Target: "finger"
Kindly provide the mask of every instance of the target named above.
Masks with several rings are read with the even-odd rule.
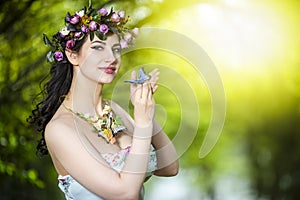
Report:
[[[154,83],[150,83],[150,88],[152,95],[156,90],[157,88],[157,84],[156,83],[152,84]]]
[[[157,68],[153,70],[148,74],[152,76],[150,77],[155,77],[159,75],[159,73],[160,73],[158,69]]]
[[[134,95],[135,91],[136,93],[137,85],[135,84],[130,84],[130,90],[132,94],[130,95]],[[134,69],[131,73],[131,79],[136,79],[136,72]]]
[[[159,78],[158,76],[153,76],[149,81],[153,84],[157,83],[157,82]]]
[[[158,81],[159,77],[158,77],[160,73],[158,69],[154,69],[153,71],[149,73],[151,75],[151,79],[149,81],[153,84],[154,84]]]
[[[131,73],[131,79],[136,79],[136,71],[134,69]]]
[[[155,85],[153,86],[152,87],[152,94],[153,94],[157,91],[158,87],[159,86]]]
[[[149,74],[149,75],[154,76],[158,71],[159,73],[159,69],[157,68],[153,69]]]
[[[134,90],[134,93],[136,93],[135,96],[136,98],[141,99],[143,95],[143,86],[139,84],[135,84],[137,85]]]
[[[147,98],[148,98],[148,94],[152,92],[149,91],[151,91],[150,87],[149,84],[150,86],[149,82],[145,82],[142,86],[142,91],[143,89],[142,94],[142,101],[145,102],[146,102]]]
[[[148,94],[147,99],[148,97],[148,102],[151,102],[152,100],[153,93],[152,88],[152,87],[149,83],[149,90],[150,92]]]
[[[131,86],[130,89],[130,98],[132,99],[136,99],[138,96],[140,98],[141,94],[140,90],[141,92],[141,87],[139,86],[140,87],[136,86],[133,86],[135,87]]]
[[[157,68],[155,69],[150,72],[151,76],[151,79],[149,80],[151,84],[151,90],[152,94],[154,94],[158,87],[157,88],[157,84],[159,77],[160,72]]]

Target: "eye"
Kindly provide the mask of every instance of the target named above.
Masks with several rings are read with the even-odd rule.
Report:
[[[93,46],[90,48],[97,50],[103,50],[104,48],[100,45],[95,45],[97,46]]]
[[[114,53],[120,53],[121,52],[121,48],[117,47],[116,47],[112,49]]]

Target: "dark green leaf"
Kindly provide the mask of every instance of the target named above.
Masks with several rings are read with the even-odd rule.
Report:
[[[92,30],[90,33],[90,40],[91,42],[94,38],[94,32]]]
[[[101,40],[106,40],[107,37],[99,31],[95,31],[97,37]]]
[[[90,0],[89,1],[88,9],[91,9],[92,7],[92,1]]]
[[[53,46],[51,42],[45,33],[43,35],[43,39],[46,46]]]

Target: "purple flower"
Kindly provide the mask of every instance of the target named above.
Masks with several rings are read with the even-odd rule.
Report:
[[[125,18],[125,11],[121,10],[118,12],[119,17],[121,18]]]
[[[77,39],[82,37],[83,33],[81,32],[75,32],[74,36],[76,37],[74,38],[78,38]]]
[[[78,23],[80,18],[80,16],[76,14],[70,17],[70,23],[74,25]]]
[[[82,26],[81,29],[82,32],[87,33],[89,29],[85,26]]]
[[[72,49],[75,45],[75,41],[73,40],[69,40],[66,42],[66,46],[68,49]]]
[[[108,12],[107,12],[106,8],[102,8],[97,12],[99,12],[101,16],[103,16],[107,15]]]
[[[54,58],[58,61],[62,61],[63,59],[63,53],[58,51],[54,53]]]
[[[66,36],[67,35],[65,35],[61,32],[59,32],[60,37],[63,38]]]
[[[89,25],[89,29],[92,31],[93,31],[97,30],[97,26],[98,26],[96,22],[95,21],[91,21]]]
[[[99,29],[102,34],[103,32],[104,36],[108,31],[109,30],[107,25],[105,24],[101,24],[100,27],[100,29]]]
[[[118,14],[114,13],[113,13],[111,17],[112,21],[117,22],[119,22],[120,18]]]

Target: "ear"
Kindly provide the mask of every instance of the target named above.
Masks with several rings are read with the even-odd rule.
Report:
[[[65,52],[66,55],[71,64],[73,64],[75,66],[79,65],[78,60],[78,53],[74,51],[72,51],[68,49],[66,49]]]

